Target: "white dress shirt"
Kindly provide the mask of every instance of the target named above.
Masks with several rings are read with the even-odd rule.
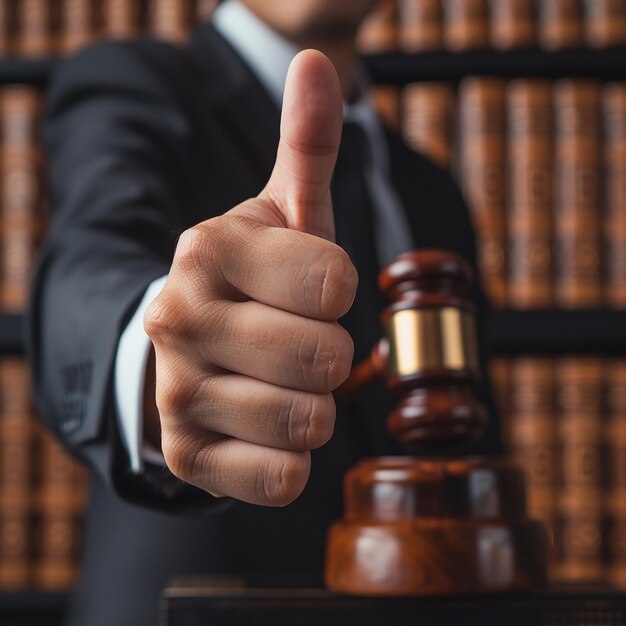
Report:
[[[164,462],[161,453],[143,441],[143,395],[147,361],[151,343],[143,328],[143,316],[149,304],[161,292],[167,276],[162,276],[150,284],[134,315],[121,335],[116,356],[114,382],[117,413],[122,440],[128,453],[131,468],[135,472],[142,472],[144,461]],[[369,100],[363,97],[355,103],[344,105],[344,120],[360,124],[372,146],[366,179],[373,204],[377,252],[382,267],[399,254],[414,248],[407,220],[396,192],[390,181],[390,167],[387,146],[380,122]],[[213,16],[213,26],[244,60],[280,109],[288,68],[298,49],[273,30],[237,0],[228,0],[218,6]]]

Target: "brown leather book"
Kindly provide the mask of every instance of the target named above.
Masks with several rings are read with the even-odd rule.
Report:
[[[509,410],[505,419],[508,448],[516,462],[525,470],[529,515],[544,524],[550,541],[550,557],[552,562],[554,555],[554,535],[556,515],[557,476],[556,453],[556,429],[554,409],[554,365],[551,359],[521,357],[510,360],[509,371],[510,391],[508,400]]]
[[[541,0],[536,3],[538,14],[538,39],[541,46],[547,49],[557,49],[577,47],[583,45],[583,17],[579,0]]]
[[[357,35],[356,44],[360,53],[365,54],[374,54],[395,51],[398,47],[398,18],[396,0],[380,0],[375,9],[368,15],[361,25]]]
[[[557,364],[557,400],[560,479],[558,505],[556,576],[559,580],[576,581],[600,581],[604,575],[603,555],[603,532],[605,525],[603,505],[603,489],[602,470],[604,427],[602,422],[603,392],[603,367],[600,358],[562,358]]]
[[[140,0],[105,0],[102,6],[102,32],[104,36],[111,38],[126,38],[134,36],[140,31]]]
[[[90,0],[62,0],[60,6],[60,27],[59,48],[62,53],[71,53],[84,46],[94,39],[97,33],[97,26],[96,9],[98,5]]]
[[[398,0],[399,40],[401,49],[408,53],[421,52],[439,50],[443,47],[443,26],[441,0]]]
[[[533,0],[490,0],[490,32],[491,44],[495,49],[504,50],[530,47],[536,42],[536,26]]]
[[[187,40],[190,32],[191,14],[189,0],[149,0],[148,13],[149,31],[156,37],[174,43],[181,43]]]
[[[0,309],[11,312],[23,312],[26,302],[30,276],[41,232],[41,156],[37,141],[40,111],[40,95],[29,87],[6,87],[0,93],[0,135],[2,139],[0,146]]]
[[[626,45],[626,0],[585,0],[585,40],[589,46],[601,48],[613,45]]]
[[[462,189],[472,212],[474,225],[477,233],[478,257],[479,267],[487,294],[494,305],[501,308],[506,303],[505,208],[505,82],[494,78],[468,78],[461,84],[459,92],[459,170]]]
[[[597,82],[581,80],[561,80],[554,87],[555,120],[555,235],[555,301],[557,305],[566,308],[589,308],[601,306],[602,301],[600,249],[600,217],[601,213],[600,176],[600,90]]]
[[[415,83],[405,87],[402,93],[402,130],[405,141],[415,150],[424,154],[440,166],[446,168],[451,167],[452,145],[452,131],[454,99],[453,87],[448,83]]]
[[[13,20],[13,3],[9,0],[0,0],[0,56],[6,56],[12,53],[13,49],[13,37],[14,33]]]
[[[552,212],[552,91],[549,81],[525,79],[511,82],[507,87],[508,167],[509,180],[508,191],[508,302],[511,307],[523,309],[549,307],[552,303],[552,273],[551,250]]]
[[[608,305],[618,308],[626,308],[626,82],[607,84],[602,91],[602,105],[604,128],[604,180],[606,210],[604,218],[605,266],[605,298]]]
[[[400,93],[399,88],[394,85],[377,85],[371,90],[370,95],[372,103],[383,123],[391,129],[397,131],[400,126]]]
[[[15,24],[16,31],[15,48],[19,55],[34,57],[42,57],[50,55],[55,51],[56,45],[53,32],[54,20],[54,4],[49,0],[17,0]]]
[[[622,588],[626,587],[626,359],[617,359],[606,362],[605,370],[606,390],[607,424],[604,430],[605,436],[605,448],[608,459],[608,491],[606,499],[606,511],[608,519],[608,561],[607,574],[610,582]]]
[[[452,51],[459,51],[479,49],[487,49],[489,45],[489,26],[487,0],[447,0],[443,5],[444,38],[445,46]]]
[[[33,436],[33,423],[31,417],[31,394],[26,363],[22,358],[13,357],[0,360],[0,590],[15,590],[27,588],[31,582],[31,548],[30,525],[32,510],[32,458],[31,451]]]
[[[86,471],[69,457],[56,440],[45,429],[40,429],[39,434],[40,438],[36,482],[37,512],[34,531],[35,553],[33,576],[35,586],[46,591],[66,591],[72,588],[76,580],[81,545],[82,527],[86,497]]]

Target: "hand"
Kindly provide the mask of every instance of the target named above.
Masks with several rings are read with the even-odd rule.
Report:
[[[195,225],[181,235],[165,287],[146,312],[144,326],[154,345],[156,372],[156,404],[160,418],[161,446],[168,467],[176,476],[213,494],[233,497],[250,503],[281,506],[293,501],[305,487],[310,471],[310,450],[322,446],[332,435],[336,413],[332,392],[348,377],[354,351],[350,336],[336,321],[351,307],[357,284],[357,272],[344,251],[335,244],[330,182],[337,156],[342,126],[342,98],[338,77],[330,61],[318,51],[301,52],[291,64],[285,89],[280,141],[275,166],[269,182],[257,198],[247,200],[224,215]]]

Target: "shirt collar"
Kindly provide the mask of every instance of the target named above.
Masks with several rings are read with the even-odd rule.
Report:
[[[288,69],[292,59],[298,53],[298,48],[281,36],[241,3],[234,0],[227,0],[218,6],[213,15],[212,22],[215,28],[243,59],[280,108]]]
[[[213,15],[212,22],[214,27],[235,50],[254,73],[280,109],[282,103],[283,93],[288,69],[292,59],[298,53],[299,49],[270,27],[245,6],[236,0],[227,0],[219,5]],[[365,72],[361,70],[360,75],[361,92],[363,96],[352,104],[344,104],[344,119],[369,125],[375,123],[376,115],[368,98],[369,84]]]

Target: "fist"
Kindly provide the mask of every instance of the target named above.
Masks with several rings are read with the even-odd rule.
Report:
[[[335,408],[332,391],[348,377],[354,352],[350,336],[336,321],[351,307],[357,284],[357,273],[345,252],[335,244],[330,184],[341,136],[342,102],[339,80],[331,63],[320,52],[306,51],[297,56],[290,67],[285,90],[279,147],[273,173],[262,193],[221,216],[201,223],[181,234],[165,288],[147,310],[143,324],[155,347],[156,399],[163,455],[170,470],[183,480],[216,495],[233,497],[250,503],[280,506],[292,501],[302,492],[310,473],[310,450],[324,445],[334,432]]]

